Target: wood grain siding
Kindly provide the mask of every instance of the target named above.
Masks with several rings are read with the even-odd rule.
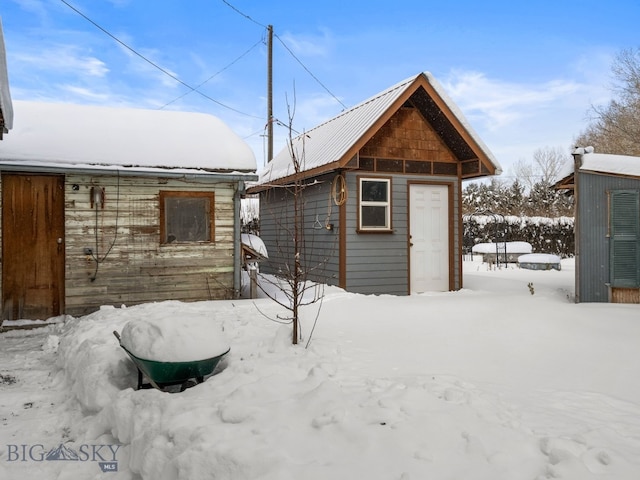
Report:
[[[608,201],[607,192],[614,190],[640,189],[640,179],[598,174],[582,171],[579,175],[580,195],[578,209],[580,227],[579,238],[575,238],[579,245],[579,255],[577,259],[579,276],[576,280],[580,295],[579,302],[607,302],[611,300],[609,287],[610,277],[610,240],[608,234]]]
[[[334,204],[330,196],[331,184],[334,174],[318,177],[318,183],[304,189],[302,232],[303,244],[302,248],[304,269],[309,272],[308,280],[334,285],[339,284],[339,207]],[[293,195],[285,188],[277,188],[260,193],[260,235],[268,251],[269,259],[261,264],[261,272],[282,276],[286,274],[288,266],[293,265]],[[326,228],[327,224],[332,226],[331,230]]]
[[[611,303],[621,303],[640,304],[640,289],[636,288],[611,288],[611,297],[610,299]]]
[[[67,314],[78,315],[88,313],[100,305],[130,305],[153,301],[172,300],[190,301],[233,298],[234,240],[234,183],[154,178],[150,177],[67,175],[65,188],[66,206],[66,276]],[[184,192],[215,191],[215,241],[210,243],[160,245],[159,192],[172,190]],[[104,208],[91,208],[89,191],[93,185],[105,188]],[[85,254],[85,249],[92,249],[92,255]],[[100,260],[97,270],[94,256]]]
[[[404,107],[399,109],[369,141],[360,151],[360,157],[376,157],[386,159],[400,159],[420,161],[427,159],[431,161],[457,163],[457,159],[441,138],[415,107]]]

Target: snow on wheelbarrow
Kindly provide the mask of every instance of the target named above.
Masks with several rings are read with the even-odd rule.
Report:
[[[161,318],[159,319],[141,319],[128,322],[119,335],[117,331],[113,332],[120,344],[138,370],[138,389],[152,387],[163,390],[173,386],[180,386],[180,392],[192,385],[203,382],[204,378],[212,374],[222,358],[231,350],[221,330],[211,319],[199,318],[180,320],[173,318]],[[144,382],[145,377],[149,383]]]

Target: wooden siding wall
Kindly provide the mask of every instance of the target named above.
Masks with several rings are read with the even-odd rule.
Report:
[[[407,208],[408,204],[408,181],[453,182],[454,209],[449,214],[454,221],[452,242],[454,251],[450,253],[454,261],[454,289],[461,289],[460,266],[461,260],[459,210],[458,200],[459,196],[457,178],[396,175],[392,176],[392,221],[393,233],[357,233],[357,176],[375,177],[384,175],[369,174],[364,172],[351,172],[346,176],[349,193],[347,208],[346,242],[347,246],[346,259],[346,289],[351,292],[369,294],[388,294],[405,295],[409,294],[408,236],[409,220]]]
[[[360,156],[368,157],[393,158],[412,160],[422,160],[429,159],[429,161],[457,163],[457,159],[444,143],[441,138],[433,129],[416,108],[403,107],[397,111],[360,151]]]
[[[579,181],[579,219],[580,237],[575,240],[580,242],[579,252],[579,278],[576,279],[580,293],[579,302],[609,302],[609,289],[607,285],[610,279],[609,261],[610,249],[609,240],[607,236],[608,226],[608,219],[607,215],[608,205],[607,191],[622,189],[640,189],[640,179],[593,174],[581,171]]]
[[[233,298],[234,244],[234,183],[217,183],[141,177],[67,175],[65,184],[66,212],[66,313],[80,315],[96,310],[99,305],[131,305],[154,301],[172,300],[191,301]],[[215,191],[215,243],[194,245],[160,245],[159,190],[198,191]],[[102,187],[106,190],[104,209],[91,209],[89,192],[93,185]],[[83,251],[89,247],[102,260],[96,273],[96,262]]]
[[[339,220],[338,215],[339,207],[329,201],[333,174],[318,178],[318,184],[308,187],[304,191],[304,227],[303,231],[304,239],[303,260],[306,270],[311,270],[309,280],[332,285],[338,285]],[[286,265],[292,265],[293,253],[293,196],[283,188],[277,188],[260,193],[260,235],[268,251],[269,260],[262,263],[260,268],[263,273],[279,275],[286,271]],[[332,224],[334,229],[328,231],[325,227],[326,222]]]

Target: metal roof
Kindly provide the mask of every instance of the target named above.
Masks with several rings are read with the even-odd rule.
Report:
[[[495,168],[496,172],[500,172],[500,167],[493,155],[472,129],[460,111],[431,74],[424,72],[407,79],[385,90],[318,126],[292,139],[291,144],[281,150],[267,166],[259,173],[260,177],[258,184],[267,184],[294,174],[293,155],[302,162],[301,171],[306,172],[324,167],[329,167],[337,162],[345,163],[351,158],[346,158],[358,143],[368,140],[380,128],[374,128],[394,105],[399,108],[398,104],[404,97],[408,98],[419,89],[420,80],[424,79],[433,89],[448,108],[450,112],[458,121],[459,125],[477,145],[474,149],[463,140],[456,129],[440,112],[425,112],[426,116],[432,124],[437,123],[450,134],[456,134],[455,143],[459,145],[458,150],[463,157],[471,155],[478,156],[478,149]],[[421,103],[427,108],[427,102],[432,109],[435,105],[424,91]],[[456,150],[456,145],[450,145],[451,150]]]

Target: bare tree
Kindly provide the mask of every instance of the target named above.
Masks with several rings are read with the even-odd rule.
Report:
[[[564,151],[561,147],[557,147],[545,146],[534,151],[532,161],[528,161],[524,159],[519,159],[514,166],[515,175],[519,182],[529,191],[538,183],[541,182],[550,185],[556,181],[564,166],[571,158],[568,151]]]
[[[516,179],[524,186],[527,191],[531,189],[537,180],[533,165],[530,161],[525,160],[524,158],[518,159],[513,168]]]
[[[548,184],[552,184],[556,181],[564,166],[571,158],[569,152],[564,150],[560,147],[547,147],[540,148],[534,151],[533,160],[540,175],[540,180]]]
[[[625,103],[632,103],[640,98],[640,48],[634,49],[624,49],[618,55],[612,67],[612,71],[618,83],[613,89]]]
[[[614,79],[614,84],[611,89],[616,97],[605,106],[591,106],[591,123],[575,140],[575,144],[585,146],[590,145],[594,147],[597,152],[627,155],[640,155],[640,48],[622,50],[617,56],[612,66],[612,72]]]
[[[308,183],[301,175],[304,169],[304,133],[299,144],[293,141],[293,112],[288,105],[289,120],[288,126],[288,146],[294,173],[291,182],[285,185],[274,185],[267,193],[281,207],[268,207],[275,209],[270,212],[274,222],[277,263],[277,276],[260,275],[261,281],[258,285],[265,295],[287,310],[288,314],[278,316],[274,320],[279,322],[292,324],[292,343],[297,344],[301,338],[300,323],[300,308],[320,302],[324,295],[324,284],[311,281],[309,277],[318,278],[328,259],[325,251],[315,252],[313,248],[314,238],[308,239],[305,233],[305,211],[306,201],[303,193],[308,188],[318,186],[316,181]],[[301,145],[301,150],[296,149],[296,145]],[[316,321],[320,310],[317,310]],[[311,331],[308,342],[313,332]]]

